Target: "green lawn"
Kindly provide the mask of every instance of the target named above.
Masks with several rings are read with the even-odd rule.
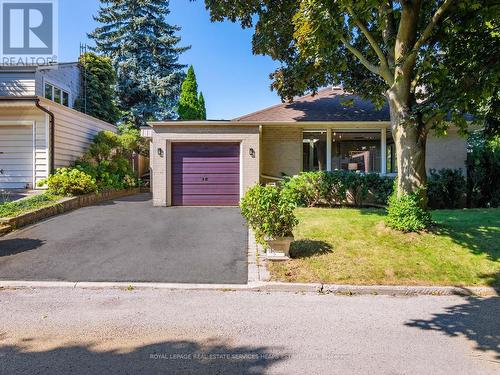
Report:
[[[35,210],[36,209],[53,205],[63,197],[58,196],[47,193],[36,195],[34,196],[11,202],[0,203],[0,218],[5,217],[5,218],[12,217]]]
[[[300,223],[295,232],[296,242],[292,245],[291,254],[293,259],[283,263],[276,262],[269,265],[273,279],[294,282],[315,282],[349,284],[362,284],[449,285],[466,286],[485,285],[500,286],[500,209],[442,210],[433,212],[433,217],[438,225],[431,232],[419,234],[403,234],[386,228],[383,223],[384,211],[376,209],[298,209],[297,213]]]

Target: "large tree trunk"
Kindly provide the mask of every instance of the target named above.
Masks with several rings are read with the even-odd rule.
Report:
[[[396,147],[398,174],[398,196],[418,192],[422,195],[423,201],[423,206],[427,206],[427,196],[424,189],[427,183],[426,164],[426,149],[427,131],[425,125],[419,116],[410,115],[409,105],[396,94],[393,92],[388,92],[389,102],[391,117],[391,128]]]

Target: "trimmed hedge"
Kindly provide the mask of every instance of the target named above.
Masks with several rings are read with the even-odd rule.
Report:
[[[428,177],[427,192],[428,193],[429,207],[433,209],[450,209],[461,208],[464,206],[466,195],[466,180],[462,173],[462,171],[458,169],[441,169],[439,171],[432,169]]]
[[[315,172],[303,172],[296,176],[290,178],[283,183],[283,193],[287,198],[298,206],[313,207],[320,205],[335,206],[348,204],[350,202],[357,206],[361,206],[366,203],[369,197],[371,198],[371,203],[385,205],[393,189],[393,179],[389,177],[383,176],[376,174],[363,174],[345,171],[334,171],[330,172],[320,171]]]

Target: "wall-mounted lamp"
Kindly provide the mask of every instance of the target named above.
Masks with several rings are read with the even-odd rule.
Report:
[[[256,154],[254,149],[252,148],[250,148],[249,153],[252,158],[256,158],[255,157]]]
[[[163,157],[164,153],[162,148],[159,148],[158,147],[157,152],[160,157]]]

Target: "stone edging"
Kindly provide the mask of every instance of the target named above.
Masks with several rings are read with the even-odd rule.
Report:
[[[115,190],[111,190],[98,193],[84,195],[80,196],[64,198],[50,206],[45,207],[23,214],[10,218],[0,218],[0,227],[10,228],[4,234],[8,231],[21,228],[28,225],[33,224],[44,219],[72,210],[88,206],[104,201],[137,194],[140,193],[140,188],[133,188],[135,189]]]

